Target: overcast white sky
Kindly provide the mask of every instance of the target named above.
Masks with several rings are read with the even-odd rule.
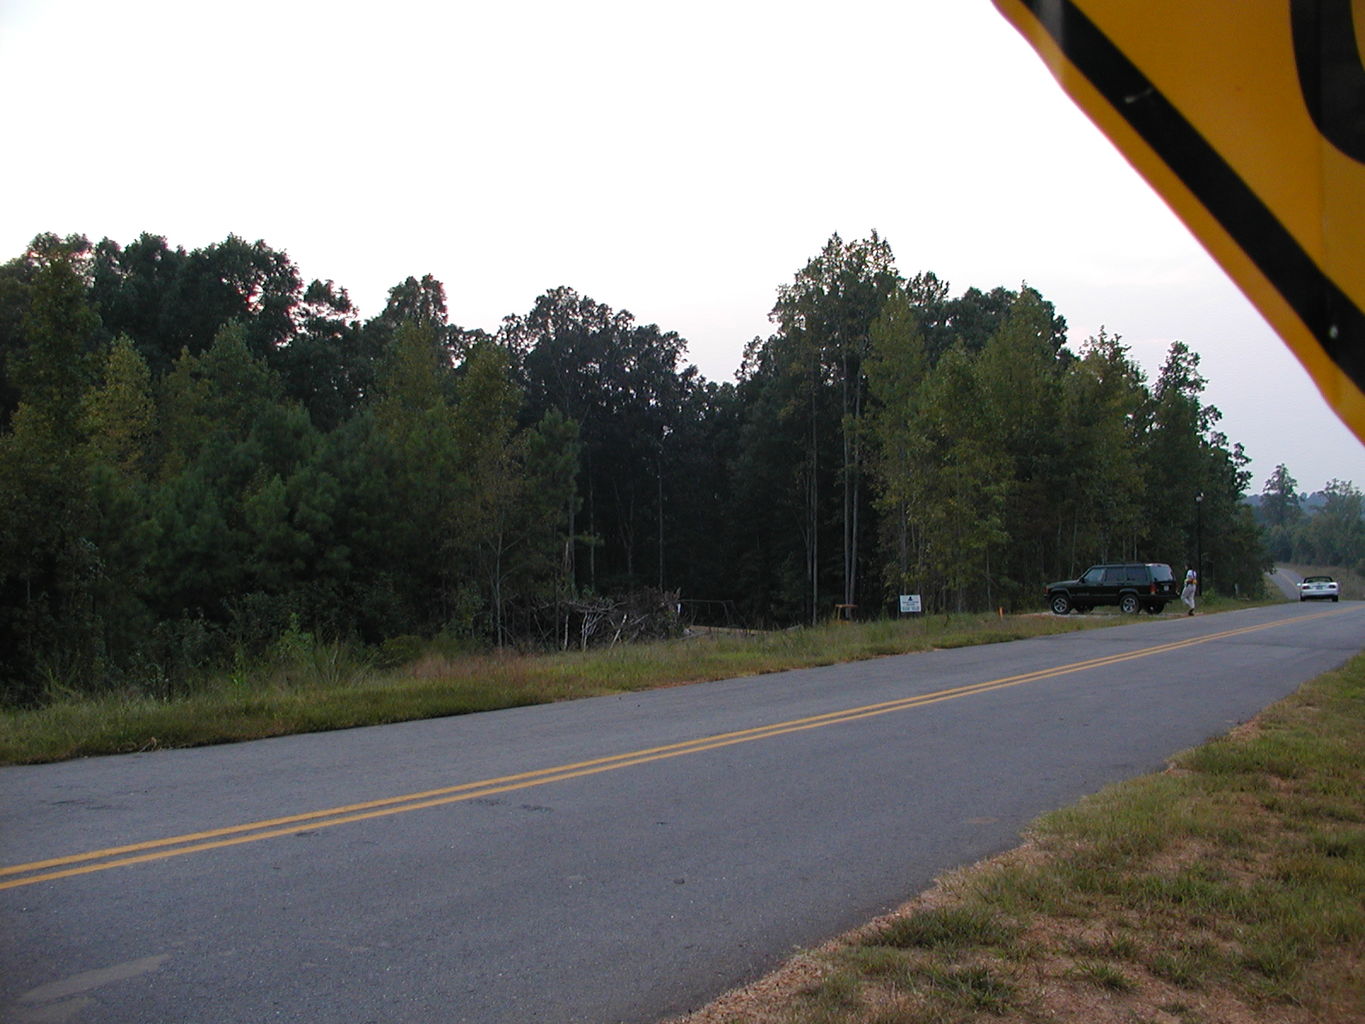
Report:
[[[344,285],[367,318],[381,311],[389,288],[409,275],[433,274],[445,284],[453,322],[489,330],[561,283],[688,339],[690,358],[708,379],[731,379],[749,338],[767,334],[774,295],[836,231],[849,240],[877,231],[891,243],[903,274],[930,269],[961,291],[1029,282],[1067,318],[1073,349],[1102,327],[1120,335],[1152,378],[1176,338],[1197,350],[1225,431],[1253,457],[1253,493],[1282,461],[1306,491],[1339,477],[1365,487],[1365,447],[1337,420],[1296,360],[1189,233],[1055,83],[1034,52],[987,0],[703,0],[665,5],[632,0],[384,0],[237,0],[229,5],[163,0],[0,0],[0,95],[5,96],[5,158],[0,163],[0,261],[17,255],[42,230],[129,242],[147,230],[189,250],[236,234],[288,252],[304,276]]]

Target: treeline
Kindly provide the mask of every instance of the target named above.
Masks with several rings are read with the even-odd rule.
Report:
[[[776,294],[771,337],[752,339],[735,383],[706,382],[686,360],[684,339],[561,286],[490,334],[450,323],[443,285],[428,276],[394,286],[382,313],[365,320],[332,281],[304,282],[285,253],[237,238],[190,252],[147,234],[126,245],[44,235],[0,269],[0,636],[4,700],[32,701],[57,690],[125,686],[170,690],[205,666],[257,655],[290,630],[376,645],[393,637],[445,635],[484,644],[562,645],[583,641],[583,621],[625,595],[752,625],[805,623],[835,614],[882,614],[900,593],[919,593],[930,610],[1038,607],[1042,584],[1102,559],[1133,558],[1192,564],[1198,547],[1212,587],[1254,593],[1267,557],[1244,497],[1247,458],[1216,429],[1219,412],[1203,402],[1197,355],[1178,342],[1150,386],[1117,337],[1103,334],[1069,350],[1065,322],[1033,288],[951,291],[930,272],[904,278],[878,236],[849,243],[836,236]]]
[[[1322,491],[1311,494],[1298,492],[1298,482],[1281,463],[1266,481],[1259,497],[1254,503],[1256,519],[1263,529],[1268,552],[1274,560],[1310,565],[1351,567],[1365,575],[1365,495],[1349,481],[1331,480]]]

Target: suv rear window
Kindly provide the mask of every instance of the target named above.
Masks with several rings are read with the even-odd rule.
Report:
[[[1170,566],[1165,564],[1153,564],[1150,566],[1153,579],[1160,582],[1171,581],[1174,579]]]

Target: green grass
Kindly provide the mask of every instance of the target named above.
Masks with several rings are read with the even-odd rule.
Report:
[[[1068,974],[1071,978],[1099,988],[1116,992],[1132,992],[1136,986],[1130,977],[1111,963],[1106,961],[1092,960],[1079,962]]]
[[[946,950],[960,950],[976,946],[1002,944],[1014,937],[1014,929],[984,908],[967,906],[931,909],[916,915],[895,920],[879,933],[867,939],[868,945],[901,948],[920,948]]]
[[[377,656],[324,642],[291,643],[273,662],[208,676],[171,697],[151,697],[133,692],[111,693],[98,698],[60,697],[37,709],[0,709],[0,764],[42,763],[74,757],[203,745],[461,714],[845,662],[908,652],[1000,642],[1134,621],[1100,614],[1083,617],[965,615],[911,620],[840,624],[765,633],[716,632],[670,642],[540,655],[449,655],[416,642],[391,645]],[[380,667],[400,650],[402,664]]]
[[[1274,1021],[1289,1024],[1345,1024],[1365,1019],[1365,658],[1364,654],[1268,710],[1250,725],[1175,758],[1166,772],[1119,784],[1035,822],[1028,844],[1000,858],[947,875],[929,892],[899,912],[803,957],[817,966],[821,979],[798,987],[764,985],[725,1020],[769,1024],[861,1024],[865,1021],[1021,1022],[1168,1021]]]

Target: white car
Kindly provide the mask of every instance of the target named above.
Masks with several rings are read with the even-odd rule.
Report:
[[[1339,600],[1339,585],[1332,577],[1324,575],[1307,576],[1298,586],[1300,601],[1319,599],[1329,599],[1335,603]]]

